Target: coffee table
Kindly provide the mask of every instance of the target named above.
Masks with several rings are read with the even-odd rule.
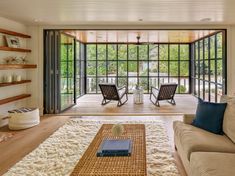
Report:
[[[145,130],[145,124],[124,124],[125,131],[122,135],[118,137],[114,137],[111,132],[111,127],[112,129],[113,124],[104,124],[100,129],[80,160],[75,167],[71,175],[74,176],[123,176],[121,175],[129,176],[147,176],[146,161],[146,151]],[[96,154],[99,147],[103,139],[132,139],[132,151],[131,156],[113,157],[97,157]]]

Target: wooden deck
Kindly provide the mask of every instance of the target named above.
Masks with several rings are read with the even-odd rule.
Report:
[[[76,115],[87,116],[94,116],[92,115],[101,116],[107,115],[112,116],[120,116],[124,115],[135,116],[144,116],[142,115],[150,116],[175,115],[190,114],[194,114],[196,110],[197,102],[197,98],[191,95],[175,95],[176,104],[175,106],[170,104],[166,101],[160,101],[160,107],[157,107],[150,102],[148,93],[144,95],[144,104],[133,104],[133,95],[128,95],[129,99],[127,103],[121,107],[117,107],[117,102],[113,101],[108,104],[104,106],[101,105],[102,98],[101,94],[88,94],[79,98],[76,105],[62,113],[62,115],[68,115],[72,116]]]

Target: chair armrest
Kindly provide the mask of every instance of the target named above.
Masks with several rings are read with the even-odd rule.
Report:
[[[126,88],[126,86],[123,86],[119,88],[117,89],[120,90]]]
[[[150,94],[154,93],[153,92],[153,88],[154,89],[158,91],[159,91],[159,89],[155,87],[151,86],[151,90]]]
[[[186,124],[192,124],[194,117],[195,119],[195,114],[184,114],[183,118],[183,122]]]

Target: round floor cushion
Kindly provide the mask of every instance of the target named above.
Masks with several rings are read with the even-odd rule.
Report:
[[[29,128],[38,125],[40,123],[40,119],[39,110],[38,108],[34,109],[33,109],[27,112],[19,112],[9,113],[10,118],[9,121],[8,125],[11,130],[19,130]]]

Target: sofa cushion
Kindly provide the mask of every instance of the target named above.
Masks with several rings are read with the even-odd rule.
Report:
[[[217,134],[222,134],[222,127],[224,114],[227,104],[228,103],[216,103],[206,102],[202,100],[199,98],[195,119],[193,121],[192,125],[197,126],[195,127],[201,128],[210,132]]]
[[[235,162],[235,154],[225,153],[205,152],[195,152],[191,154],[190,161],[190,165],[191,175],[194,176],[234,176],[235,174],[235,168],[234,170]]]
[[[224,114],[223,126],[223,130],[226,135],[235,143],[235,97],[230,97],[225,95],[223,96],[222,96],[220,101],[223,102],[227,102],[227,107]]]
[[[182,146],[181,146],[186,153],[189,161],[190,157],[190,156],[192,152],[199,152],[197,151],[206,152],[220,152],[231,153],[235,153],[235,145],[227,136],[223,135],[217,135],[204,130],[193,126],[188,124],[184,124],[184,123],[179,121],[175,121],[173,125],[175,136]]]

